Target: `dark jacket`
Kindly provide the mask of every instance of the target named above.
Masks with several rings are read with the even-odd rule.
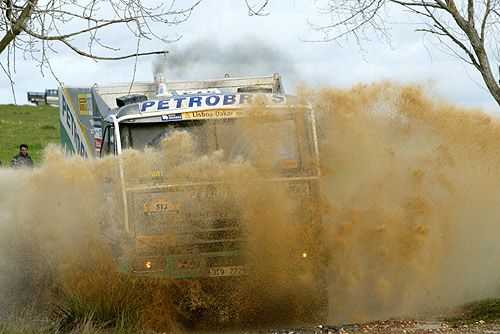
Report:
[[[34,164],[31,158],[27,153],[25,157],[24,155],[18,154],[11,159],[10,166],[14,168],[33,168]]]

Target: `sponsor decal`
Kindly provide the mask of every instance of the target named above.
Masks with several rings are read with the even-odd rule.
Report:
[[[265,98],[268,104],[286,104],[286,97],[282,94],[262,94],[258,95],[254,94],[213,94],[209,95],[178,96],[146,101],[141,104],[141,112],[152,112],[170,110],[175,110],[195,108],[213,108],[232,107],[230,106],[239,107],[253,104],[254,100],[261,96]]]
[[[308,183],[296,183],[288,185],[288,191],[290,194],[301,195],[309,195],[311,191]]]
[[[160,118],[165,121],[176,120],[182,120],[183,118],[181,113],[178,113],[174,114],[164,115]]]
[[[93,118],[94,132],[94,137],[98,138],[102,138],[102,123],[100,118]]]
[[[96,156],[100,157],[100,152],[102,145],[102,138],[95,138],[95,142],[94,142],[96,153],[95,151]]]
[[[78,94],[78,102],[80,115],[89,115],[89,111],[87,98],[87,94]]]
[[[91,154],[88,143],[81,128],[78,123],[78,121],[76,118],[75,113],[67,99],[66,95],[62,93],[62,98],[60,112],[60,116],[61,124],[68,135],[72,145],[71,149],[83,157],[88,158]]]
[[[175,95],[190,95],[209,94],[218,94],[222,93],[220,89],[216,88],[211,88],[209,89],[197,89],[193,90],[191,89],[179,90],[175,90]]]
[[[205,119],[224,118],[228,118],[241,116],[243,115],[243,111],[239,110],[204,110],[202,111],[184,112],[183,115],[183,119]]]
[[[102,144],[102,126],[101,119],[99,118],[93,118],[94,131],[94,140],[95,154],[98,158],[100,155],[100,151]]]
[[[177,269],[191,269],[200,267],[201,263],[199,259],[197,258],[181,258],[177,259]]]

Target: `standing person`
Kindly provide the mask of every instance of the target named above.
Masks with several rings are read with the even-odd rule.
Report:
[[[16,168],[20,168],[24,167],[29,168],[33,168],[34,164],[31,158],[28,153],[28,145],[26,144],[21,144],[20,147],[20,153],[12,158],[10,164],[11,167]]]

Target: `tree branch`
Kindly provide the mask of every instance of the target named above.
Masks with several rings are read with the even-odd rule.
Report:
[[[249,16],[266,16],[270,13],[265,13],[263,12],[268,3],[269,0],[265,0],[264,4],[262,5],[256,11],[248,2],[248,0],[245,0],[246,5],[248,9]]]
[[[66,40],[62,39],[61,42],[63,43],[76,53],[82,56],[96,60],[121,60],[135,57],[151,55],[168,53],[168,51],[157,51],[138,53],[131,54],[122,56],[110,57],[97,56],[89,53],[87,53],[79,49],[70,43]]]
[[[69,34],[53,36],[49,36],[37,33],[30,29],[26,27],[23,30],[29,35],[35,38],[42,40],[56,40],[67,39],[85,33],[98,30],[107,26],[109,26],[114,24],[127,23],[134,21],[131,17],[130,19],[125,19],[110,21],[85,29],[80,30]]]
[[[29,20],[32,13],[33,9],[37,4],[38,0],[27,0],[27,1],[19,17],[7,32],[5,36],[0,41],[0,53],[2,53],[5,49],[23,30],[26,24]]]
[[[435,8],[442,9],[442,7],[441,5],[430,2],[420,1],[422,2],[410,2],[394,0],[389,0],[390,2],[405,6],[410,7],[431,7]]]
[[[468,11],[468,23],[470,27],[474,29],[474,0],[468,0],[467,13]]]
[[[490,0],[486,0],[485,11],[485,15],[484,13],[483,19],[481,23],[481,26],[480,37],[484,44],[486,30],[486,26],[488,17],[491,12],[491,5]]]
[[[434,21],[435,25],[439,30],[443,32],[443,34],[449,38],[467,54],[471,60],[472,63],[478,70],[480,66],[474,55],[470,52],[468,48],[449,31],[427,8],[430,17]]]

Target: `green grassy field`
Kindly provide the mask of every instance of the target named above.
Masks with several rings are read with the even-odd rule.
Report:
[[[60,144],[59,117],[58,108],[47,106],[30,106],[0,105],[0,158],[3,167],[8,166],[12,157],[19,153],[19,144],[26,143],[29,147],[29,154],[33,158],[35,165],[40,165],[44,148],[50,143]]]
[[[499,323],[500,321],[500,299],[487,299],[489,300],[480,301],[473,303],[467,304],[462,307],[459,313],[446,319],[452,326],[457,327],[461,325],[474,323],[480,321]]]

